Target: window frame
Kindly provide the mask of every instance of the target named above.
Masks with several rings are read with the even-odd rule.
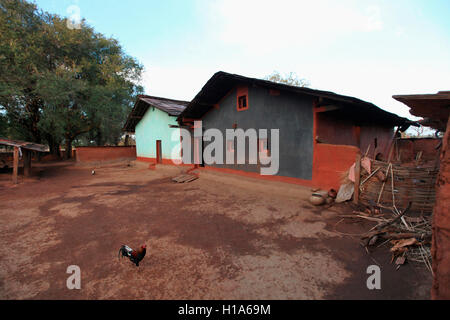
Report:
[[[238,112],[244,111],[249,109],[249,95],[248,91],[249,91],[247,86],[238,86],[236,90],[236,108]],[[244,96],[246,105],[245,107],[240,108],[240,101]]]

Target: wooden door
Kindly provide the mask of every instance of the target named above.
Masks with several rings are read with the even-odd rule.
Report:
[[[162,144],[161,140],[157,140],[156,143],[156,160],[157,164],[162,164]]]

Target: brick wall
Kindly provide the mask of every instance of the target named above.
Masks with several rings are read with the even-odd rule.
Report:
[[[77,162],[107,161],[121,159],[136,159],[136,146],[132,146],[128,147],[76,147],[76,158]]]

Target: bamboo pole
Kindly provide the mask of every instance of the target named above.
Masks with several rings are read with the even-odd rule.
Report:
[[[355,179],[354,196],[354,200],[353,200],[355,204],[358,204],[359,200],[360,188],[361,168],[361,155],[358,151],[357,157],[356,155],[355,170]]]

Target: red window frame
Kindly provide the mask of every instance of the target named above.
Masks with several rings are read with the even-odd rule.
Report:
[[[250,109],[249,108],[249,102],[248,87],[246,86],[238,86],[237,88],[236,103],[237,103],[236,107],[238,112],[242,111]],[[240,107],[240,102],[245,96],[245,107]]]

